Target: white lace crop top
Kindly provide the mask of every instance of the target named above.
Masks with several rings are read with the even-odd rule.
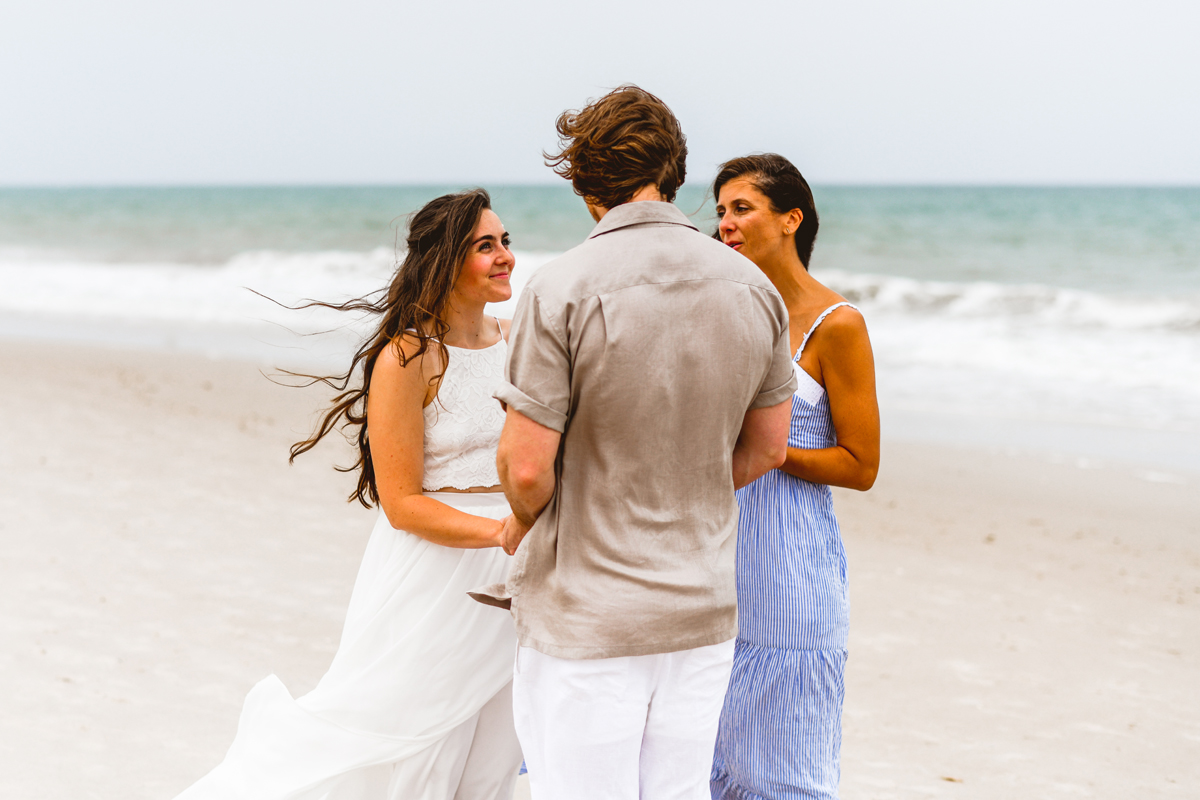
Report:
[[[500,482],[496,467],[496,453],[506,414],[492,394],[504,378],[507,344],[502,334],[501,340],[491,347],[475,350],[447,346],[449,359],[435,399],[425,409],[423,491],[431,491],[447,488],[462,489],[497,486]]]

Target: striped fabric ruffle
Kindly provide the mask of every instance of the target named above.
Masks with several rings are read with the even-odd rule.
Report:
[[[734,666],[718,733],[711,780],[712,800],[836,800],[840,775],[841,713],[844,696],[844,668],[847,656],[846,650],[796,650],[756,646],[740,640],[736,643]]]

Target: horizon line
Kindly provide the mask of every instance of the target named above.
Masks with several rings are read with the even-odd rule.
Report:
[[[499,188],[560,188],[570,191],[571,185],[563,181],[493,181],[463,182],[462,181],[364,182],[301,181],[293,182],[85,182],[0,183],[0,191],[11,190],[212,189],[459,189],[493,186]],[[1176,189],[1199,189],[1200,182],[1029,182],[889,181],[812,181],[813,187],[881,189]],[[695,186],[685,183],[680,189],[694,190]]]

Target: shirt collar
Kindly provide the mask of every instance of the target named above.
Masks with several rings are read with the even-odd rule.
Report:
[[[623,228],[648,223],[674,224],[699,230],[673,203],[654,201],[639,201],[625,203],[609,210],[589,235],[589,239]]]

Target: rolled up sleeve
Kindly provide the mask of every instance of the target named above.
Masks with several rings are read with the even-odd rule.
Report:
[[[506,380],[494,391],[494,397],[535,422],[560,433],[565,431],[570,400],[570,358],[560,321],[547,316],[539,298],[533,291],[526,289],[519,302],[512,322],[506,368]]]
[[[789,399],[796,390],[798,385],[791,354],[789,331],[787,322],[786,309],[781,307],[776,314],[783,314],[782,329],[776,340],[771,362],[758,394],[751,405],[751,409],[771,407]]]

